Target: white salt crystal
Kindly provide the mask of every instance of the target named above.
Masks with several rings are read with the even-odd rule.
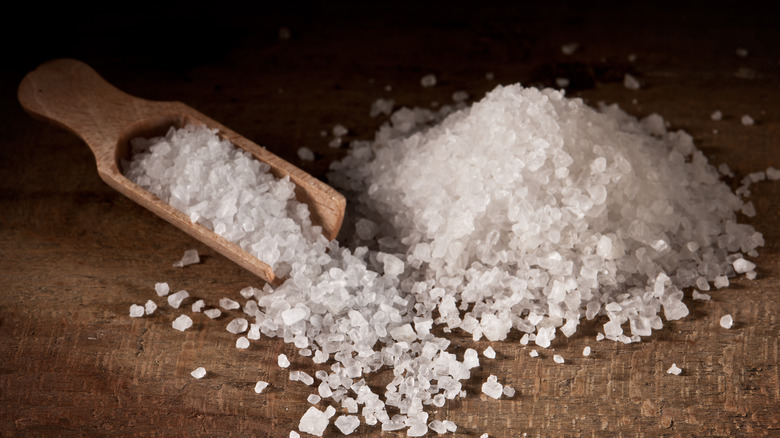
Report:
[[[554,362],[558,363],[559,364],[563,364],[565,361],[563,357],[559,355],[554,355],[553,358]]]
[[[267,382],[262,381],[258,381],[255,386],[254,389],[254,391],[258,394],[262,393],[269,385]]]
[[[310,394],[307,398],[307,400],[310,404],[315,405],[321,401],[321,397],[319,395],[315,394]]]
[[[478,355],[477,351],[472,348],[469,348],[465,351],[464,356],[463,365],[469,369],[479,366],[479,362]]]
[[[300,438],[300,434],[295,431],[290,431],[289,436],[289,438]]]
[[[756,271],[750,271],[746,273],[746,278],[749,280],[754,280],[757,276],[757,275]]]
[[[780,180],[780,169],[777,169],[771,166],[769,167],[768,167],[765,173],[766,173],[767,179],[773,181]]]
[[[389,332],[392,337],[397,341],[409,342],[413,342],[417,337],[416,333],[409,323],[404,325],[397,327],[393,329]]]
[[[724,288],[729,286],[729,281],[727,276],[725,275],[720,275],[715,278],[714,282],[714,286],[718,289]]]
[[[233,334],[239,334],[245,332],[248,328],[249,325],[247,320],[243,318],[234,318],[227,326],[227,331]]]
[[[278,357],[278,366],[282,368],[285,368],[289,367],[290,363],[286,355],[281,353]]]
[[[307,313],[306,309],[299,307],[295,307],[285,311],[281,313],[282,321],[283,319],[284,324],[289,326],[294,324],[300,321],[306,317]]]
[[[590,346],[586,346],[583,350],[583,356],[587,357],[588,356],[591,354],[591,348]]]
[[[179,308],[182,303],[185,299],[189,297],[189,294],[187,290],[182,290],[168,296],[167,300],[169,305],[174,308]]]
[[[221,312],[219,309],[213,308],[215,309],[208,309],[203,312],[205,315],[211,319],[213,319],[217,318],[221,316]]]
[[[203,367],[198,367],[198,368],[192,371],[191,374],[193,378],[199,379],[203,378],[206,374],[207,373],[205,368]]]
[[[490,397],[496,399],[500,398],[503,393],[503,385],[497,382],[496,376],[492,375],[488,379],[482,386],[482,392]]]
[[[250,346],[250,342],[249,341],[246,337],[242,336],[236,340],[236,348],[241,349],[246,349]]]
[[[489,434],[487,433],[482,433],[484,434],[480,435],[480,438],[489,438]]]
[[[315,407],[311,406],[299,421],[298,429],[302,432],[309,433],[316,436],[321,436],[329,423],[329,419],[326,414]]]
[[[743,115],[740,120],[742,125],[747,126],[753,125],[755,122],[755,121],[751,116],[746,114],[747,115]]]
[[[224,297],[226,298],[221,298],[219,301],[219,305],[222,309],[227,310],[232,310],[239,309],[241,305],[237,302],[229,298]]]
[[[569,86],[570,82],[571,81],[567,78],[563,77],[557,77],[555,80],[557,87],[561,88],[565,88]]]
[[[496,353],[492,347],[490,346],[489,346],[483,351],[483,355],[487,358],[491,359],[495,359],[496,355]]]
[[[673,363],[671,367],[667,370],[667,373],[670,374],[679,375],[682,371],[682,369],[678,367],[677,366],[677,365]]]
[[[627,73],[626,73],[624,77],[623,84],[625,88],[633,90],[637,90],[640,88],[640,84],[638,80],[633,76]]]
[[[635,62],[637,58],[637,55],[632,53],[628,55],[627,60],[630,62]]]
[[[450,420],[444,420],[442,422],[448,432],[456,432],[457,430],[457,424]]]
[[[503,388],[503,395],[504,395],[509,398],[515,397],[514,396],[516,392],[515,389],[508,385],[505,385]]]
[[[163,282],[164,283],[156,283],[155,286],[155,290],[158,296],[162,297],[168,295],[169,291],[170,291],[169,286],[167,283]]]
[[[434,74],[430,74],[423,76],[421,79],[421,85],[424,87],[431,87],[435,86],[437,82],[436,77]]]
[[[172,326],[175,329],[181,331],[185,331],[193,325],[193,321],[189,316],[185,315],[181,315],[173,321]]]
[[[346,135],[348,133],[348,129],[342,125],[341,124],[337,124],[332,128],[332,132],[334,136],[339,137]]]
[[[129,314],[131,318],[135,318],[142,317],[144,314],[144,306],[137,305],[133,303],[130,307],[130,312]]]
[[[392,111],[395,102],[391,99],[382,99],[380,98],[373,102],[369,113],[370,117],[375,117],[381,114],[390,115]]]
[[[538,357],[539,354],[538,354],[537,350],[533,350],[528,354],[532,357]]]
[[[485,75],[486,80],[491,81],[495,79],[495,74],[492,72],[487,72]]]
[[[568,43],[561,46],[561,52],[565,55],[570,55],[574,54],[579,47],[579,43],[575,42],[571,42],[573,43]]]
[[[299,374],[298,380],[305,384],[305,385],[310,386],[314,383],[314,381],[313,377],[302,371],[300,371]]]
[[[693,299],[696,300],[710,300],[711,296],[709,294],[701,293],[698,290],[694,289],[692,295]]]
[[[305,146],[302,146],[298,148],[298,157],[302,161],[314,161],[314,151],[313,151]]]
[[[194,264],[200,263],[200,260],[197,249],[192,249],[190,250],[186,250],[181,260],[174,263],[173,266],[176,267],[182,267]]]
[[[745,273],[755,269],[756,265],[753,263],[744,259],[745,258],[739,258],[733,262],[733,266],[735,270],[738,274]]]
[[[721,317],[720,322],[720,326],[724,328],[728,329],[732,328],[733,320],[732,315],[728,314]]]
[[[343,435],[349,435],[360,425],[360,421],[358,417],[353,415],[342,415],[337,418],[334,423],[339,430]]]
[[[722,113],[720,110],[716,110],[710,116],[713,121],[720,121],[722,118]]]
[[[598,333],[596,337],[596,340],[599,341],[603,340],[605,337],[606,336],[602,333]]]
[[[149,300],[145,303],[144,307],[145,313],[146,315],[150,315],[154,313],[158,307],[156,303],[151,300]]]
[[[454,102],[464,102],[468,99],[469,95],[466,91],[457,91],[453,93],[452,98]]]
[[[203,307],[205,307],[205,302],[202,298],[198,300],[192,304],[191,310],[196,313],[202,311]]]
[[[257,292],[259,292],[259,290],[251,286],[248,286],[239,291],[240,295],[244,298],[248,300],[254,297]]]
[[[435,420],[428,424],[429,428],[438,434],[443,434],[447,433],[447,430],[442,421],[438,420]]]

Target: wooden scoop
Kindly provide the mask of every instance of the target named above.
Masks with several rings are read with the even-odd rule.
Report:
[[[298,200],[309,206],[313,223],[322,226],[323,234],[329,239],[335,238],[342,224],[346,199],[337,191],[279,157],[188,106],[178,102],[156,102],[133,97],[115,88],[84,63],[70,59],[58,59],[43,64],[23,78],[18,90],[18,99],[27,112],[56,124],[79,136],[93,150],[100,178],[110,186],[266,281],[274,285],[282,284],[283,279],[276,276],[271,267],[227,240],[201,225],[194,223],[183,213],[126,178],[119,169],[120,160],[130,158],[130,140],[137,137],[163,136],[170,127],[180,128],[188,124],[199,124],[218,130],[218,135],[250,153],[257,159],[269,165],[273,175],[279,178],[289,175],[290,179],[296,186],[295,193]]]

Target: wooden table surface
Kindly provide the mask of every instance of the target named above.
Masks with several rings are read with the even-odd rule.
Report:
[[[109,188],[98,177],[90,150],[72,134],[27,116],[14,97],[23,74],[51,58],[72,57],[85,61],[119,88],[145,99],[182,101],[318,176],[347,149],[331,149],[320,132],[341,123],[350,129],[348,139],[369,139],[384,119],[368,117],[371,103],[382,96],[409,107],[451,102],[452,92],[463,90],[475,99],[499,84],[553,85],[557,76],[571,79],[570,95],[617,104],[638,117],[658,112],[676,129],[688,131],[713,164],[727,163],[739,178],[772,165],[780,169],[780,31],[774,10],[743,2],[725,9],[709,5],[704,10],[673,3],[646,9],[613,4],[601,11],[505,4],[468,9],[429,4],[392,8],[386,4],[334,6],[323,3],[270,10],[221,5],[216,11],[200,6],[145,5],[114,15],[68,9],[38,11],[27,5],[41,41],[7,34],[7,62],[2,69],[0,184],[0,436],[287,436],[309,405],[305,399],[313,389],[287,379],[287,372],[276,365],[277,354],[286,352],[295,368],[313,374],[318,368],[280,339],[262,338],[245,351],[234,348],[235,337],[225,330],[229,315],[213,321],[196,314],[192,329],[182,333],[170,328],[178,312],[164,304],[152,317],[130,319],[129,305],[155,299],[154,282],[165,281],[213,304],[221,297],[238,298],[241,287],[262,285],[255,277]],[[668,324],[644,342],[628,345],[594,340],[600,324],[584,323],[572,338],[559,337],[538,359],[530,358],[515,332],[506,342],[491,343],[499,357],[483,363],[465,384],[469,395],[430,412],[432,418],[451,419],[460,426],[455,436],[615,436],[780,436],[780,381],[778,359],[780,300],[780,181],[753,185],[754,218],[740,218],[764,233],[755,282],[737,278],[728,289],[714,291],[710,302],[686,300],[692,315]],[[480,384],[492,373],[519,391],[513,399],[492,400],[480,393]],[[190,247],[204,255],[204,263],[179,270],[171,266]],[[362,425],[353,436],[406,436]],[[295,151],[303,145],[316,151],[316,162],[299,161]],[[640,90],[626,90],[621,81],[628,72],[643,84]],[[451,334],[457,352],[473,344],[466,336]],[[729,312],[736,322],[731,330],[720,329],[718,320]],[[206,378],[196,381],[188,373],[200,365],[209,370]],[[581,44],[572,56],[561,54],[561,45],[572,42]],[[420,78],[435,73],[438,85],[423,89]],[[252,390],[258,379],[272,383],[261,396]],[[379,389],[389,378],[381,372],[370,381]],[[684,370],[679,377],[665,373],[674,362]],[[740,124],[743,113],[757,120],[753,127]],[[288,27],[291,39],[279,40],[279,28]],[[709,119],[716,109],[724,113],[721,122]],[[553,363],[553,353],[565,356],[566,364]],[[580,354],[586,344],[594,350],[588,359]],[[741,46],[750,52],[746,58],[734,53]],[[341,435],[331,423],[325,435]]]

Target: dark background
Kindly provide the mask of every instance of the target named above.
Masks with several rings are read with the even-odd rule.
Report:
[[[727,163],[736,173],[732,186],[748,173],[780,165],[780,31],[776,6],[766,3],[649,2],[639,7],[628,2],[590,2],[586,5],[509,2],[454,5],[447,2],[405,3],[296,3],[285,6],[151,2],[84,7],[68,4],[52,6],[27,3],[4,19],[0,140],[0,436],[90,436],[124,434],[150,436],[286,436],[307,408],[310,390],[275,365],[280,351],[290,356],[294,367],[313,375],[317,367],[279,339],[261,339],[244,352],[233,348],[235,338],[223,329],[230,315],[216,321],[195,318],[195,326],[183,334],[169,328],[178,313],[163,305],[153,317],[130,320],[128,306],[155,298],[153,283],[165,281],[211,303],[248,285],[262,285],[258,279],[107,187],[98,177],[90,150],[75,136],[25,114],[16,100],[16,87],[24,75],[46,60],[67,56],[85,61],[121,90],[145,99],[182,101],[321,178],[330,162],[344,155],[346,148],[332,149],[320,132],[340,123],[350,129],[347,139],[369,139],[385,118],[369,118],[370,103],[381,97],[394,99],[398,107],[449,103],[453,92],[463,90],[476,99],[500,83],[553,87],[556,76],[571,79],[567,94],[596,102],[616,103],[635,116],[661,113],[673,128],[688,131],[713,164]],[[731,288],[712,292],[712,302],[687,301],[692,315],[670,324],[640,345],[593,341],[600,324],[583,324],[572,338],[559,337],[538,359],[531,359],[515,333],[507,342],[493,343],[499,358],[484,363],[465,385],[470,395],[431,412],[431,418],[453,419],[460,427],[456,436],[564,436],[772,436],[780,429],[778,367],[780,296],[779,183],[765,182],[752,187],[757,217],[739,219],[752,224],[765,235],[756,281],[733,280]],[[480,394],[480,384],[492,373],[519,390],[516,398],[495,401]],[[169,267],[189,247],[204,254],[204,263],[181,270]],[[302,145],[316,151],[315,162],[300,162],[295,152]],[[643,88],[633,91],[621,85],[626,72],[638,78]],[[736,326],[728,331],[718,327],[720,315],[732,313]],[[451,335],[456,353],[473,344],[458,333]],[[354,436],[379,436],[379,427],[360,426]],[[272,384],[260,397],[251,389],[260,378]],[[420,77],[435,73],[438,86],[423,89]],[[197,382],[188,373],[202,364],[210,372]],[[574,41],[581,45],[572,56],[562,55],[561,46]],[[681,377],[665,374],[672,362],[684,369]],[[738,123],[744,113],[757,120],[753,127]],[[279,40],[281,26],[290,29],[290,40]],[[376,375],[370,383],[380,389],[386,376]],[[580,357],[585,344],[595,351],[589,359]],[[566,357],[564,366],[552,362],[553,353]],[[715,109],[724,112],[723,121],[709,119]],[[744,59],[734,53],[741,46],[750,52]],[[332,424],[325,434],[339,435]]]

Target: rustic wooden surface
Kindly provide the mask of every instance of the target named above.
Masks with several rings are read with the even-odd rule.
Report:
[[[130,7],[120,16],[68,9],[35,11],[37,32],[45,38],[18,43],[11,34],[2,73],[0,175],[0,436],[286,436],[306,409],[310,387],[287,380],[287,371],[276,366],[276,355],[286,352],[294,368],[313,373],[317,368],[279,339],[261,339],[245,351],[234,349],[235,337],[223,329],[232,313],[214,321],[196,314],[194,327],[183,333],[170,328],[179,312],[164,305],[150,318],[128,318],[129,305],[157,299],[152,286],[159,280],[213,303],[223,296],[236,298],[241,287],[261,284],[258,279],[105,185],[98,177],[91,151],[73,135],[27,116],[16,101],[16,87],[25,73],[50,58],[73,57],[84,61],[125,92],[149,99],[182,101],[319,177],[345,149],[331,149],[320,132],[340,123],[350,129],[349,139],[369,139],[383,119],[368,117],[369,106],[378,97],[393,98],[400,105],[427,106],[433,101],[445,103],[460,89],[477,98],[499,83],[551,84],[558,75],[572,79],[570,94],[595,102],[617,103],[634,115],[661,114],[676,128],[687,130],[714,164],[727,163],[739,177],[772,165],[780,169],[780,33],[772,9],[742,2],[728,9],[708,5],[706,11],[674,3],[644,9],[613,5],[601,11],[511,5],[454,10],[410,5],[403,10],[381,5],[344,7],[319,4],[271,10],[222,7],[216,11],[190,5],[180,22],[173,6]],[[535,360],[516,336],[491,346],[499,352],[465,383],[469,397],[448,403],[431,417],[455,420],[459,436],[616,436],[780,436],[780,372],[778,366],[780,275],[779,182],[764,182],[752,186],[757,217],[745,220],[765,234],[756,281],[736,280],[729,289],[712,292],[712,302],[689,301],[691,316],[668,324],[644,343],[629,345],[595,341],[596,324],[586,324],[570,339],[559,338]],[[519,390],[513,399],[492,400],[479,393],[480,384],[492,373]],[[170,267],[190,247],[206,255],[202,264],[180,269]],[[300,163],[294,151],[306,145],[318,154],[315,163]],[[353,436],[404,436],[362,425]],[[638,77],[643,88],[632,92],[620,83],[626,71]],[[559,48],[568,41],[581,43],[576,54],[564,57]],[[730,331],[718,327],[719,317],[732,313],[736,324]],[[421,76],[436,73],[437,87],[421,88]],[[253,385],[260,378],[272,384],[262,395],[254,394]],[[200,365],[209,370],[206,378],[196,381],[188,373]],[[452,334],[456,352],[472,344],[467,338]],[[679,377],[665,373],[673,361],[684,370]],[[757,119],[753,127],[738,123],[744,113]],[[755,73],[751,79],[734,76],[741,67]],[[282,25],[290,29],[289,41],[277,38]],[[562,366],[551,361],[553,352],[567,358]],[[718,108],[725,117],[713,122],[709,115]],[[750,51],[745,59],[734,54],[738,46]],[[580,355],[586,344],[594,349],[589,359]],[[379,374],[371,381],[379,388],[386,376]],[[340,435],[332,424],[325,435]]]

